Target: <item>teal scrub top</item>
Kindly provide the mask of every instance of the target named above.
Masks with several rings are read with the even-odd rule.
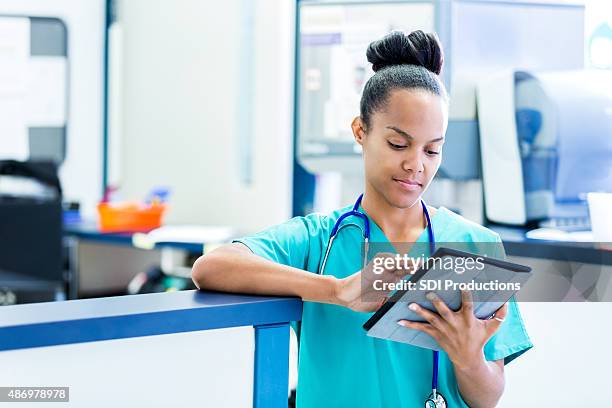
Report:
[[[341,306],[304,301],[299,350],[297,398],[297,407],[422,407],[425,399],[431,392],[432,364],[432,351],[406,344],[368,337],[362,326],[373,314],[353,311]],[[303,217],[296,217],[251,236],[235,240],[245,245],[255,254],[275,262],[316,273],[321,265],[331,231],[337,219],[353,207],[348,206],[326,215],[316,213]],[[504,359],[505,365],[532,347],[516,303],[510,301],[508,314],[498,331],[485,345],[484,352],[486,360]],[[499,242],[501,248],[501,240],[497,234],[452,212],[441,206],[431,219],[436,242]],[[361,245],[363,238],[361,229],[348,227],[339,232],[332,246],[324,274],[342,278],[361,270]],[[446,399],[449,407],[467,407],[459,392],[451,361],[444,352],[440,352],[438,389]],[[371,242],[389,243],[382,231],[370,217]],[[428,237],[426,228],[416,242],[427,243]],[[361,220],[350,216],[343,223],[359,223],[363,228]]]

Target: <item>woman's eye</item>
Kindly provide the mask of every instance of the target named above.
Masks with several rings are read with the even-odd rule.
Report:
[[[405,148],[408,146],[404,145],[400,145],[392,143],[388,141],[389,146],[394,149],[400,150]]]
[[[428,150],[427,153],[427,154],[434,155],[438,155],[439,153],[440,152]]]

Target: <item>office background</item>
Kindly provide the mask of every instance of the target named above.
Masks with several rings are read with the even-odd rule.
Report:
[[[450,64],[444,79],[451,81],[453,136],[468,142],[446,146],[447,167],[428,192],[427,201],[434,206],[444,205],[477,222],[490,223],[486,206],[476,95],[477,82],[499,71],[583,69],[612,73],[612,8],[609,1],[519,1],[343,2],[271,0],[254,1],[142,0],[0,0],[0,129],[0,158],[26,160],[33,152],[29,129],[64,129],[58,166],[64,202],[78,203],[80,220],[93,222],[94,227],[67,227],[63,238],[65,257],[61,275],[71,286],[58,298],[85,298],[129,293],[128,286],[142,288],[142,279],[171,271],[182,280],[157,285],[156,290],[183,288],[191,262],[204,245],[191,242],[165,247],[119,234],[100,235],[95,223],[98,203],[109,186],[117,187],[113,200],[141,200],[157,187],[170,190],[165,225],[220,227],[209,249],[226,235],[248,233],[311,211],[325,211],[351,203],[360,187],[359,154],[342,134],[333,135],[334,123],[322,128],[333,136],[318,139],[307,132],[321,123],[316,108],[306,116],[306,103],[325,104],[341,118],[355,105],[305,98],[309,90],[325,87],[325,71],[302,65],[311,56],[301,37],[314,33],[327,16],[349,15],[360,7],[392,6],[420,11],[404,21],[435,30],[446,39]],[[207,379],[220,386],[205,389],[216,398],[232,392],[237,404],[251,402],[253,366],[236,357],[252,354],[253,332],[234,329],[226,337],[213,332],[185,338],[148,338],[150,353],[134,354],[143,343],[117,339],[119,349],[96,343],[4,352],[5,363],[19,368],[1,378],[0,385],[16,381],[23,385],[42,364],[36,383],[46,383],[51,376],[73,383],[76,401],[84,401],[94,381],[109,381],[129,396],[128,378],[142,375],[134,388],[145,387],[155,352],[166,362],[153,384],[170,384],[185,392],[180,401],[186,404],[203,397],[189,392]],[[609,302],[575,303],[522,303],[521,310],[536,348],[506,368],[507,388],[500,407],[533,406],[549,399],[559,406],[580,406],[589,403],[609,404],[612,400],[605,394],[608,363],[607,349]],[[579,210],[572,216],[529,219],[505,225],[512,259],[573,276],[595,264],[596,271],[608,272],[594,260],[553,260],[541,254],[537,242],[525,240],[525,232],[545,226],[560,229],[553,239],[590,228],[586,198],[580,197]],[[243,380],[230,386],[194,365],[180,364],[204,341],[209,346],[198,362],[219,366],[218,355],[235,356],[226,371]],[[65,51],[52,56],[26,53],[40,24],[55,32]],[[388,27],[388,13],[355,14],[354,19],[376,16],[364,31],[373,34]],[[103,368],[92,373],[87,363],[63,366],[61,362],[78,355],[90,355]],[[497,32],[489,38],[482,33],[507,17],[515,36]],[[522,55],[523,50],[535,53],[558,55],[557,66]],[[610,121],[599,136],[598,150],[610,153]],[[524,206],[531,196],[522,197],[505,200],[512,207]],[[488,69],[474,72],[471,57],[486,61]],[[528,59],[514,63],[501,58],[514,53]],[[611,89],[598,89],[609,98],[598,100],[598,109],[611,99]],[[190,381],[164,378],[179,370]],[[105,366],[116,355],[135,357]],[[91,376],[86,382],[74,376],[85,369]],[[473,48],[467,47],[471,34],[480,40]],[[19,76],[19,72],[40,72],[36,77]],[[349,27],[352,19],[331,21]],[[159,401],[172,400],[171,394],[160,394]],[[25,117],[35,106],[39,117]],[[612,184],[598,187],[610,194]],[[568,225],[545,223],[557,219]],[[30,105],[45,100],[49,105]]]

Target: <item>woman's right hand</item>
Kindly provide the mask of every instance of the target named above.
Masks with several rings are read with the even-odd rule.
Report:
[[[337,281],[334,294],[336,301],[335,303],[359,312],[372,312],[376,310],[386,301],[391,290],[382,290],[380,282],[375,285],[375,281],[379,280],[383,283],[392,283],[399,282],[402,278],[411,273],[414,273],[414,269],[409,269],[385,268],[383,263],[377,265],[377,274],[375,271],[374,265],[376,258],[393,258],[396,254],[386,253],[380,253],[368,263],[364,269]]]

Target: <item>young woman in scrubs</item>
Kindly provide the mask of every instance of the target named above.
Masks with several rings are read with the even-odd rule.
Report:
[[[199,288],[242,293],[299,296],[304,302],[300,337],[297,407],[423,407],[424,400],[431,391],[432,351],[406,344],[368,337],[362,326],[382,303],[368,298],[367,302],[362,299],[362,274],[368,271],[361,267],[362,232],[357,228],[345,228],[336,236],[323,274],[318,274],[334,224],[341,215],[352,209],[353,203],[329,214],[314,214],[295,218],[215,250],[197,260],[193,268],[193,280]],[[440,166],[442,147],[448,122],[448,96],[439,77],[443,63],[442,51],[436,35],[416,31],[409,34],[394,32],[369,45],[367,57],[375,72],[364,87],[358,116],[352,123],[354,138],[362,147],[365,172],[364,195],[359,209],[370,219],[371,242],[428,242],[427,223],[420,200]],[[496,319],[482,320],[475,317],[468,293],[464,293],[462,308],[454,312],[436,297],[432,302],[438,313],[416,306],[416,311],[427,321],[423,323],[403,321],[398,323],[428,333],[440,344],[438,391],[442,393],[449,407],[495,407],[504,389],[504,365],[532,347],[515,302],[506,303],[496,314]],[[501,242],[497,234],[444,208],[428,207],[436,242]],[[354,217],[346,222],[362,222]]]

